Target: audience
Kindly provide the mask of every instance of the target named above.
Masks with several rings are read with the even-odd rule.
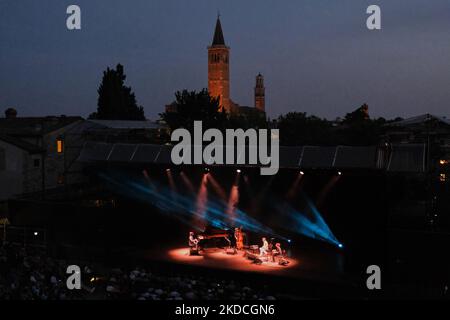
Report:
[[[47,256],[40,250],[10,246],[2,246],[0,250],[0,300],[82,300],[105,299],[167,300],[179,300],[254,299],[274,300],[275,296],[270,294],[264,290],[256,290],[232,280],[224,280],[202,276],[195,276],[183,274],[158,273],[148,269],[137,267],[129,270],[125,269],[113,269],[102,266],[95,266],[80,262],[78,265],[82,268],[82,290],[68,290],[66,284],[67,277],[66,270],[69,263],[62,260],[53,259]]]
[[[96,265],[80,262],[67,261],[51,258],[46,255],[44,250],[35,248],[4,245],[0,247],[0,301],[5,300],[105,300],[112,299],[135,300],[217,300],[221,299],[232,300],[260,300],[293,299],[306,298],[298,295],[275,294],[268,292],[267,286],[257,289],[236,281],[207,276],[173,272],[164,267],[158,270],[140,267],[130,268],[110,268],[103,265]],[[446,298],[450,297],[447,283],[444,287],[428,287],[408,285],[396,286],[391,286],[387,293],[389,297],[404,298],[418,296],[425,297]],[[81,290],[67,290],[66,282],[69,275],[65,273],[70,264],[77,264],[82,269],[82,285]]]

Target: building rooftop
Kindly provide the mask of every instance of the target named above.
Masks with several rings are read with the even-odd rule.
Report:
[[[89,119],[87,121],[106,129],[122,129],[126,130],[135,129],[147,129],[145,130],[154,129],[159,129],[165,127],[159,123],[155,121],[145,120],[140,121],[138,120],[93,120]]]
[[[0,140],[17,147],[30,153],[40,153],[45,152],[45,150],[38,146],[27,142],[18,138],[9,136],[8,135],[0,134]]]
[[[212,46],[221,45],[225,45],[225,43],[222,29],[221,24],[219,16],[217,19],[214,36],[213,39]]]
[[[0,118],[0,134],[5,135],[18,137],[19,136],[41,136],[59,129],[78,121],[83,120],[83,118],[76,116],[49,116],[45,117],[28,117],[6,118]]]
[[[389,124],[389,125],[394,126],[401,126],[420,125],[425,124],[425,123],[430,121],[434,121],[448,125],[450,125],[450,120],[444,117],[434,115],[430,114],[425,114],[417,116],[416,116],[390,123]]]

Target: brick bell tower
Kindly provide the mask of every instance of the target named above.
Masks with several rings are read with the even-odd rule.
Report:
[[[264,80],[263,76],[259,73],[256,77],[256,83],[254,91],[255,99],[255,108],[259,110],[264,112],[265,110],[265,93]]]
[[[219,97],[219,102],[221,109],[224,108],[226,112],[231,112],[230,90],[229,75],[229,54],[230,48],[225,45],[220,19],[218,15],[213,40],[211,46],[208,47],[208,88],[209,94],[213,97]]]

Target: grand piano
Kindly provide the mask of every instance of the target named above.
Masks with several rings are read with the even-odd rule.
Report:
[[[215,227],[208,225],[201,233],[197,234],[198,239],[200,240],[198,244],[200,248],[210,248],[215,247],[222,248],[231,246],[233,237],[232,231]]]

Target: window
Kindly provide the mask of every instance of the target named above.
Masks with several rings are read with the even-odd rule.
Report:
[[[64,141],[60,138],[58,138],[56,142],[57,152],[58,153],[60,154],[63,153],[64,147]]]
[[[33,161],[33,166],[36,168],[40,167],[40,159],[38,158],[34,158]]]

